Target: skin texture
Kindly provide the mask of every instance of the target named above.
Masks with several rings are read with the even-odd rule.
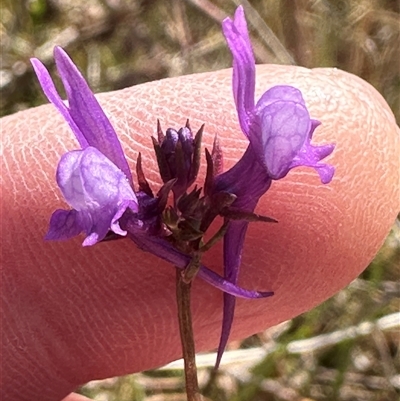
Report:
[[[181,357],[174,294],[175,273],[173,268],[151,255],[140,251],[128,240],[100,244],[89,248],[81,248],[82,237],[65,242],[43,242],[50,215],[55,208],[65,207],[54,178],[56,165],[64,152],[78,147],[65,121],[50,104],[2,119],[2,198],[1,221],[2,314],[3,318],[1,391],[2,400],[60,400],[80,384],[90,380],[119,375],[156,367]],[[391,111],[381,96],[369,85],[355,76],[333,69],[308,70],[300,67],[266,65],[257,67],[257,97],[274,84],[291,84],[302,90],[311,116],[323,122],[314,135],[314,143],[338,143],[330,161],[337,169],[333,182],[323,187],[314,171],[304,168],[295,169],[285,179],[274,183],[255,211],[278,219],[279,225],[252,223],[245,244],[240,284],[246,288],[276,291],[276,296],[263,300],[238,300],[231,339],[239,339],[291,318],[321,303],[353,280],[369,263],[383,242],[400,207],[399,170],[399,132]],[[175,78],[141,85],[117,92],[100,95],[99,99],[114,125],[133,169],[138,151],[142,152],[145,170],[151,183],[157,187],[158,181],[150,137],[156,133],[156,118],[160,118],[162,126],[180,128],[189,117],[194,131],[205,121],[205,144],[210,149],[215,133],[219,135],[224,151],[226,168],[230,167],[241,155],[247,143],[239,128],[231,92],[231,69],[211,73]],[[197,351],[209,350],[218,344],[222,313],[222,294],[199,279],[193,285],[193,317]],[[219,272],[223,269],[221,247],[216,246],[205,259],[206,264]],[[67,401],[79,401],[73,394]],[[198,178],[201,183],[205,174],[203,170]]]

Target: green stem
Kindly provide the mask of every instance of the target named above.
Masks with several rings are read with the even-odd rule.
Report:
[[[227,219],[226,218],[223,224],[214,235],[210,240],[200,247],[199,252],[204,253],[211,249],[215,244],[223,238],[227,231],[228,227],[229,220]]]
[[[181,279],[187,284],[191,283],[197,274],[200,268],[201,253],[199,252],[195,252],[192,256],[192,258],[190,262],[186,268],[181,272]]]
[[[192,323],[190,299],[191,291],[191,282],[187,283],[183,278],[181,269],[176,268],[176,292],[178,311],[178,317],[182,349],[184,362],[185,378],[186,392],[188,401],[201,401],[202,399],[199,390],[197,375],[197,370],[195,358],[195,347]]]

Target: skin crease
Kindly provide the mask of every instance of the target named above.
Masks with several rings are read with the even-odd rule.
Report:
[[[79,385],[90,380],[120,375],[157,367],[181,356],[175,308],[175,269],[151,255],[138,250],[129,240],[105,243],[85,248],[81,247],[82,237],[64,242],[48,242],[42,241],[53,209],[66,207],[55,182],[55,169],[62,153],[78,148],[71,131],[52,105],[46,105],[2,119],[2,199],[1,218],[2,318],[1,400],[28,400],[59,401]],[[292,84],[302,91],[312,117],[323,121],[313,137],[315,145],[334,142],[338,145],[329,160],[337,169],[333,182],[323,186],[314,171],[306,168],[293,169],[285,179],[275,182],[259,204],[256,211],[278,219],[279,224],[251,223],[245,244],[240,282],[245,288],[276,291],[276,296],[263,300],[238,300],[231,340],[243,338],[311,309],[337,292],[360,274],[377,252],[388,232],[400,207],[399,170],[399,132],[392,114],[385,101],[371,86],[355,76],[333,69],[308,70],[300,67],[265,65],[257,67],[257,98],[268,88],[277,84]],[[151,183],[157,188],[158,181],[150,137],[156,133],[156,118],[160,118],[163,128],[183,126],[187,117],[195,131],[206,122],[204,141],[209,150],[215,134],[219,134],[225,157],[225,168],[230,167],[241,155],[247,143],[238,125],[231,89],[231,69],[153,82],[98,97],[122,142],[133,170],[138,151],[142,152],[145,170]],[[197,351],[210,350],[218,345],[222,314],[222,294],[199,279],[193,285],[193,314]],[[221,273],[222,258],[221,247],[216,246],[204,260],[209,267]],[[69,395],[64,401],[83,401],[81,396]],[[200,184],[205,174],[203,170],[199,178]]]

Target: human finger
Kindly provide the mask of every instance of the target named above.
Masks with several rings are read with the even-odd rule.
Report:
[[[38,397],[43,400],[59,400],[84,381],[152,368],[179,357],[180,351],[174,295],[174,269],[152,255],[141,252],[128,240],[100,244],[90,248],[81,248],[81,239],[64,242],[44,242],[43,238],[52,210],[64,206],[54,179],[55,168],[62,154],[77,147],[71,132],[52,106],[48,105],[3,118],[2,230],[4,334],[3,391],[12,400]],[[381,96],[370,86],[357,77],[332,69],[309,70],[296,67],[266,65],[257,69],[257,89],[259,94],[275,84],[291,84],[302,90],[311,116],[323,122],[314,135],[315,144],[335,142],[337,146],[329,162],[337,168],[334,180],[327,186],[322,186],[314,173],[304,168],[293,171],[284,179],[274,184],[259,204],[257,211],[278,219],[278,225],[251,224],[245,243],[240,284],[244,287],[275,291],[275,296],[267,300],[238,301],[231,339],[242,338],[306,311],[329,297],[356,277],[367,265],[382,243],[399,208],[399,134],[392,114]],[[239,128],[231,93],[231,70],[214,72],[159,81],[99,96],[122,142],[132,169],[138,152],[142,153],[145,171],[151,183],[156,186],[159,182],[150,136],[155,134],[156,118],[160,119],[163,126],[181,127],[189,117],[193,129],[206,122],[205,143],[209,148],[217,132],[223,147],[227,168],[237,161],[247,144]],[[193,317],[198,351],[215,347],[219,340],[222,310],[222,294],[197,279],[194,285]],[[217,245],[205,258],[205,264],[221,273],[222,251]],[[205,177],[202,170],[198,182]],[[26,395],[17,394],[23,388]]]

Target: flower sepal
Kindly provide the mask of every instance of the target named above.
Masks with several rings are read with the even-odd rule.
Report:
[[[230,220],[239,220],[249,222],[257,222],[274,223],[278,223],[278,220],[270,217],[247,211],[237,208],[233,207],[229,207],[224,209],[220,212],[220,215]]]

